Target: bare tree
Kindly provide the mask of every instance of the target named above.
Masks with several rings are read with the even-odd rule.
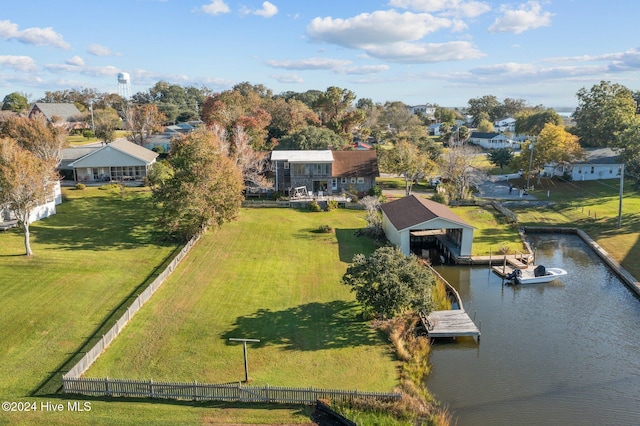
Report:
[[[166,118],[158,109],[157,105],[151,104],[134,106],[126,110],[126,128],[130,131],[129,140],[139,145],[143,146],[152,135],[161,131]]]
[[[479,185],[485,176],[483,173],[473,166],[473,159],[479,152],[478,148],[466,145],[452,147],[442,158],[442,162],[440,165],[442,178],[447,181],[446,187],[450,193],[450,199],[457,200],[468,199],[471,195],[473,189]]]

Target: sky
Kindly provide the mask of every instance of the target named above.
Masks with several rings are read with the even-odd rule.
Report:
[[[502,101],[506,98],[523,99],[531,106],[576,107],[578,90],[591,87],[603,80],[624,85],[633,91],[640,90],[640,40],[636,22],[640,14],[640,0],[477,1],[473,0],[198,0],[52,0],[4,1],[0,10],[0,99],[13,91],[25,94],[31,102],[43,97],[46,91],[89,88],[108,93],[119,93],[118,73],[129,73],[132,93],[146,91],[159,81],[186,86],[205,87],[219,93],[241,82],[264,85],[276,94],[288,91],[326,90],[330,85],[350,89],[359,98],[371,98],[374,102],[401,101],[409,105],[434,104],[449,107],[465,107],[470,99],[492,94]]]

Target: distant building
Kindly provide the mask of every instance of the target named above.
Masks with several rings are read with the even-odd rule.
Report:
[[[422,105],[410,106],[409,109],[413,114],[416,114],[421,113],[423,116],[431,118],[435,116],[436,109],[436,105],[427,104]]]
[[[495,132],[472,132],[468,140],[468,142],[472,144],[477,145],[485,149],[509,148],[513,148],[513,142],[510,140],[503,134]]]
[[[49,123],[57,127],[61,127],[67,130],[84,129],[88,128],[88,124],[83,121],[80,121],[81,113],[73,103],[34,103],[28,113],[28,117],[32,118],[39,114],[43,115]]]

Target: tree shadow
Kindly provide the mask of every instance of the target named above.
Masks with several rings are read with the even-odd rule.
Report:
[[[380,344],[376,331],[372,329],[368,323],[357,318],[358,308],[356,302],[336,301],[324,303],[315,302],[279,311],[273,311],[266,309],[261,309],[249,316],[242,316],[237,318],[232,329],[223,334],[222,338],[229,344],[236,344],[236,342],[229,342],[228,338],[259,339],[260,343],[247,343],[256,349],[268,345],[282,345],[286,350],[307,351],[314,351],[324,349],[340,348]]]
[[[352,263],[354,255],[361,253],[370,254],[373,250],[374,243],[370,238],[362,236],[357,236],[357,232],[362,228],[342,229],[335,228],[335,234],[338,242],[339,250],[339,258],[341,262]]]

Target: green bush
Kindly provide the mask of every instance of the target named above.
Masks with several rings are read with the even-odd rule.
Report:
[[[382,195],[382,190],[380,186],[379,185],[375,185],[370,188],[369,193],[368,195],[372,196],[379,197]]]
[[[332,231],[332,230],[331,226],[324,224],[326,225],[320,225],[318,228],[318,232],[323,233],[331,233]]]
[[[75,185],[75,189],[78,190],[84,190],[86,187],[86,185],[82,183],[78,183]]]
[[[313,201],[308,202],[307,207],[308,210],[312,212],[319,212],[323,210],[321,208],[317,201],[313,200]]]
[[[327,211],[330,211],[338,208],[338,202],[335,200],[328,200],[327,203]]]
[[[87,139],[90,139],[94,137],[94,134],[92,130],[84,130],[82,133],[83,137]]]

